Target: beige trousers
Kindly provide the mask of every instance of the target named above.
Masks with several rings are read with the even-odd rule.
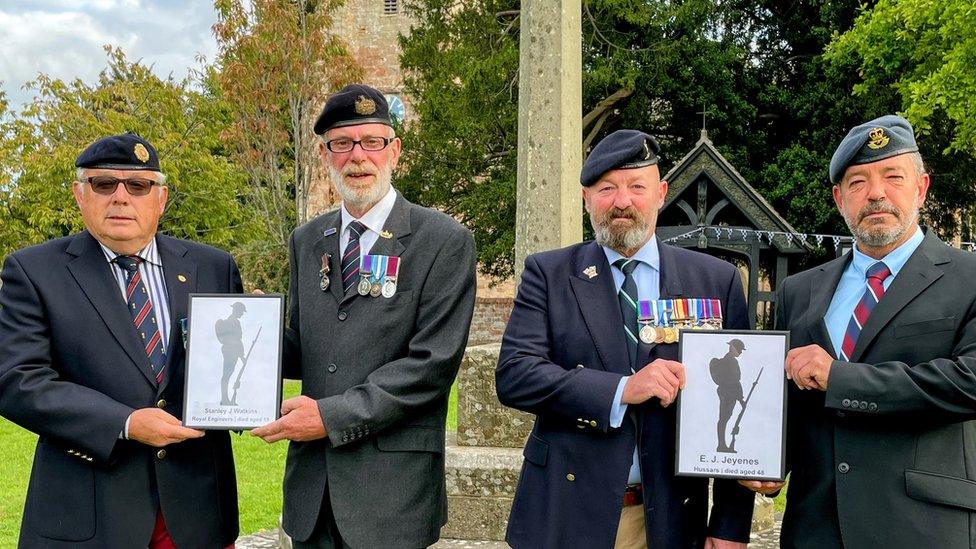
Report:
[[[625,506],[622,509],[615,542],[614,549],[647,549],[644,510],[644,504]]]

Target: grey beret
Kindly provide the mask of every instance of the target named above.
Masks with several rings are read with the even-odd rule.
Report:
[[[652,136],[636,130],[618,130],[607,136],[594,147],[587,158],[581,170],[581,183],[584,187],[588,187],[596,183],[604,173],[611,170],[639,168],[656,164],[659,160],[658,155],[660,148],[658,143]]]
[[[831,158],[829,170],[831,184],[839,184],[848,166],[871,163],[895,156],[919,150],[915,139],[912,126],[905,118],[895,115],[885,115],[853,128],[841,142]]]

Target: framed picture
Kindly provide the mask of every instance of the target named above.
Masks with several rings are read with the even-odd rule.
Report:
[[[264,425],[279,418],[281,394],[281,362],[284,314],[284,296],[277,294],[256,295],[244,294],[191,294],[185,343],[187,347],[184,393],[183,424],[191,428],[221,430],[246,430]]]
[[[786,382],[784,364],[789,345],[789,333],[784,331],[682,330],[679,337],[679,353],[686,372],[686,384],[679,394],[677,414],[676,475],[763,480],[783,480],[785,473]]]

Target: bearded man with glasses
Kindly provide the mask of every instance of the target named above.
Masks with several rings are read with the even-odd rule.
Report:
[[[0,415],[39,435],[20,534],[20,547],[160,548],[231,548],[238,534],[238,511],[234,465],[227,431],[202,432],[181,426],[185,348],[181,326],[187,316],[188,293],[241,293],[241,277],[231,255],[211,247],[169,237],[156,233],[169,193],[155,148],[144,139],[132,133],[102,138],[88,146],[76,159],[77,179],[71,187],[87,230],[14,252],[4,262],[0,292]]]
[[[294,548],[421,548],[434,544],[447,517],[444,451],[445,424],[449,394],[466,345],[476,290],[474,241],[470,232],[445,214],[410,203],[390,185],[401,150],[383,94],[369,86],[353,84],[330,96],[315,125],[321,160],[342,199],[339,208],[315,218],[295,231],[290,242],[290,286],[284,362],[285,377],[302,380],[302,396],[283,402],[281,419],[251,432],[269,442],[290,439],[284,482],[283,528],[292,538]]]

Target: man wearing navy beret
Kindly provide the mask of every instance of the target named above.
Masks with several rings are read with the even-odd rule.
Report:
[[[317,217],[295,231],[290,242],[290,286],[284,362],[285,377],[302,380],[302,396],[284,401],[281,419],[251,432],[269,442],[290,439],[284,482],[283,527],[297,548],[420,548],[435,544],[447,519],[444,449],[448,399],[466,344],[475,301],[475,249],[472,233],[445,214],[408,202],[390,183],[401,152],[384,95],[371,86],[352,84],[329,97],[316,123],[321,160],[342,200],[340,208]]]
[[[240,275],[231,255],[214,248],[157,234],[158,223],[169,194],[154,146],[132,133],[97,139],[76,160],[77,175],[71,189],[87,230],[14,252],[4,261],[0,291],[0,415],[39,435],[20,534],[20,548],[217,548],[232,546],[238,534],[238,510],[234,467],[228,432],[202,432],[181,426],[185,353],[179,322],[187,317],[189,292],[240,293]]]
[[[685,379],[684,366],[678,362],[677,339],[654,340],[638,324],[638,309],[665,299],[711,298],[720,303],[725,329],[747,329],[747,311],[740,274],[731,264],[700,253],[664,244],[655,237],[656,218],[667,194],[667,182],[661,180],[658,164],[659,143],[652,137],[636,130],[620,130],[607,136],[593,148],[581,171],[582,194],[596,240],[528,256],[514,307],[504,335],[495,381],[500,402],[537,416],[524,450],[525,459],[505,538],[515,549],[582,548],[590,549],[637,548],[745,547],[749,537],[754,495],[731,480],[716,480],[710,517],[708,479],[674,477],[676,408],[673,404]]]
[[[787,376],[792,379],[788,408],[787,465],[792,470],[782,531],[782,546],[802,548],[922,547],[971,548],[976,542],[976,294],[972,280],[976,267],[976,255],[946,246],[932,231],[919,227],[919,212],[930,184],[910,123],[902,117],[886,115],[853,128],[838,146],[829,166],[834,199],[855,240],[852,253],[784,280],[777,301],[777,327],[791,331],[791,348],[786,361]],[[749,486],[765,493],[779,489],[778,484],[747,482]]]

